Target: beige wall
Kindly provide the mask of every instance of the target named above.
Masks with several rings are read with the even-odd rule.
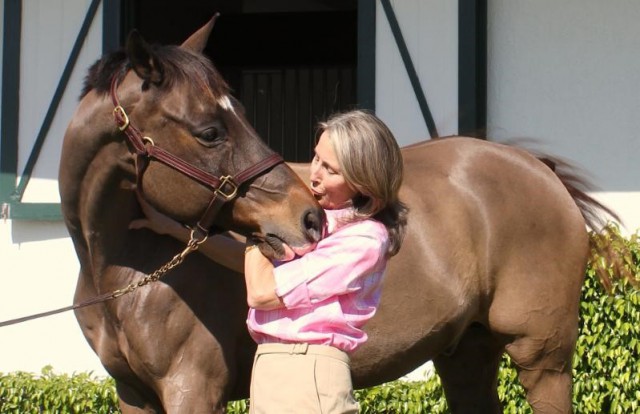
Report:
[[[7,320],[65,307],[72,303],[78,271],[77,259],[67,232],[62,223],[31,222],[0,222],[0,321]],[[44,366],[51,364],[56,372],[86,372],[105,373],[83,336],[71,311],[61,314],[10,326],[0,328],[0,372],[26,371],[39,373]]]
[[[551,0],[526,1],[490,0],[488,24],[488,126],[489,136],[501,140],[524,137],[538,140],[540,149],[569,159],[586,171],[598,188],[597,197],[618,212],[623,218],[630,233],[640,228],[640,23],[640,2],[629,0],[565,0],[560,2]]]
[[[488,135],[492,140],[501,141],[523,138],[534,139],[533,148],[565,158],[580,168],[595,185],[593,195],[616,211],[623,219],[624,231],[631,234],[640,228],[640,34],[640,2],[629,0],[568,0],[560,2],[550,0],[530,1],[488,0]],[[458,13],[457,2],[444,0],[391,0],[429,105],[441,136],[457,133],[457,23]],[[376,90],[376,111],[390,127],[403,146],[429,137],[428,132],[382,8],[378,2],[377,11]]]
[[[2,321],[71,305],[78,272],[78,263],[68,234],[62,222],[19,222],[9,220],[0,222],[0,315]],[[19,172],[24,168],[89,5],[91,1],[79,0],[28,0],[23,2],[20,102],[19,147]],[[57,372],[92,371],[103,374],[104,370],[84,339],[72,313],[66,313],[0,329],[0,372],[24,371],[39,372],[45,365],[52,365]],[[57,176],[63,132],[75,109],[86,69],[101,53],[102,18],[100,9],[88,36],[58,113],[55,118],[23,200],[27,202],[59,202]]]
[[[90,3],[85,0],[63,0],[31,1],[23,1],[22,43],[20,76],[19,171],[23,170],[41,126]],[[102,39],[102,12],[98,10],[67,88],[51,127],[23,199],[26,202],[59,202],[57,176],[62,139],[68,122],[71,118],[77,104],[84,77],[89,66],[101,55]]]
[[[457,67],[458,41],[457,26],[458,12],[457,1],[443,0],[391,0],[394,11],[420,81],[428,104],[440,135],[443,136],[457,133],[458,102]],[[429,138],[429,134],[385,14],[383,9],[378,1],[376,17],[377,21],[376,28],[376,113],[387,123],[401,145],[405,145]]]

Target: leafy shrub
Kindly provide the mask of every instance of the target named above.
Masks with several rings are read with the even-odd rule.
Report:
[[[70,376],[65,374],[59,375],[54,374],[51,366],[46,366],[42,371],[41,375],[37,376],[31,373],[17,372],[10,375],[4,375],[0,373],[0,412],[4,414],[29,414],[52,413],[58,414],[85,413],[105,414],[118,413],[118,400],[115,390],[115,384],[112,378],[100,380],[87,373],[74,374]]]
[[[575,412],[583,414],[609,413],[614,414],[639,413],[640,408],[640,291],[623,282],[613,282],[608,292],[596,275],[596,266],[605,267],[613,277],[616,266],[624,266],[640,279],[640,242],[638,233],[627,239],[621,237],[617,226],[609,225],[608,241],[623,259],[621,263],[608,263],[600,258],[590,262],[582,292],[580,315],[580,332],[573,360],[573,404]],[[50,367],[46,367],[40,377],[21,372],[0,376],[0,413],[17,414],[46,413],[119,413],[113,379],[97,379],[88,374],[54,375]],[[439,378],[434,374],[426,380],[417,382],[395,381],[355,392],[362,414],[384,413],[405,414],[433,413],[438,414],[449,412]],[[498,378],[498,395],[503,404],[504,413],[513,414],[532,413],[511,361],[504,356]],[[229,402],[228,414],[248,414],[248,400]]]
[[[447,406],[442,387],[439,378],[435,375],[424,381],[416,381],[412,382],[402,381],[395,381],[371,388],[355,391],[355,395],[360,405],[360,413],[365,414],[392,413],[419,414],[425,413],[438,414],[447,413]]]
[[[587,276],[582,290],[580,328],[580,335],[573,360],[574,374],[574,407],[577,413],[640,413],[640,290],[630,288],[628,283],[621,282],[613,283],[610,292],[606,292],[602,285],[595,279],[595,262],[606,268],[613,279],[616,265],[624,267],[636,276],[636,280],[640,280],[640,237],[638,232],[627,239],[615,236],[620,236],[618,227],[610,225],[611,243],[614,250],[620,253],[621,263],[604,263],[596,258],[587,271]]]

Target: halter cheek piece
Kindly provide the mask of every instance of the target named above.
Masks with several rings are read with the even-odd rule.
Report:
[[[271,155],[254,165],[238,173],[234,176],[229,175],[217,177],[195,166],[167,151],[155,145],[152,139],[144,136],[136,127],[132,125],[126,112],[119,102],[117,95],[118,80],[120,76],[116,75],[112,78],[110,92],[114,108],[113,112],[116,124],[120,130],[125,134],[132,148],[132,153],[135,157],[137,187],[137,191],[142,192],[142,177],[151,159],[159,161],[213,190],[213,196],[206,209],[192,233],[192,239],[197,236],[202,242],[207,237],[218,213],[224,204],[232,200],[237,196],[239,187],[245,182],[263,173],[273,167],[283,162],[282,157],[275,153]]]

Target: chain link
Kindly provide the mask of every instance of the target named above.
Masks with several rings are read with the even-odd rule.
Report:
[[[131,283],[125,287],[114,291],[110,297],[114,299],[132,292],[141,287],[158,280],[165,274],[182,263],[187,256],[198,249],[199,247],[207,238],[207,235],[201,239],[196,239],[193,231],[192,231],[190,240],[184,250],[175,256],[169,261],[151,274],[147,275],[138,281]]]

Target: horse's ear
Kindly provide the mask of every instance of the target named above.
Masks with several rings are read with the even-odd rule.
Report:
[[[216,13],[206,24],[194,33],[186,40],[182,43],[181,47],[200,53],[205,49],[208,40],[211,32],[218,17],[220,13]]]
[[[132,68],[140,78],[147,82],[157,85],[161,84],[163,80],[163,70],[162,66],[153,52],[149,44],[145,41],[137,30],[133,30],[129,36],[126,45],[126,49]]]

